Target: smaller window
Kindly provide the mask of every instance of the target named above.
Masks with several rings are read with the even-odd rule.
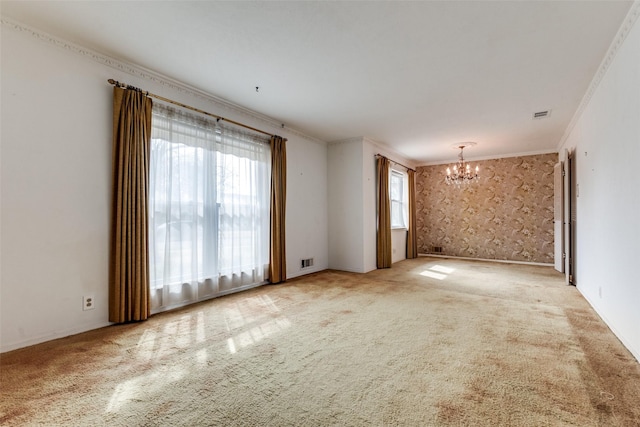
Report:
[[[407,180],[404,174],[398,171],[392,170],[390,176],[391,227],[394,228],[406,228],[406,203],[407,185],[405,182]]]

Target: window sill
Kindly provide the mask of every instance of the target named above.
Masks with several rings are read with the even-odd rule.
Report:
[[[405,227],[391,227],[391,230],[394,231],[399,230],[403,231],[407,231],[407,228]]]

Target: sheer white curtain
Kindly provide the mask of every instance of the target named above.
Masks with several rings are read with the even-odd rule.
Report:
[[[149,193],[151,311],[155,312],[216,296],[263,282],[268,262],[269,216],[270,151],[268,139],[227,127],[219,126],[211,120],[156,103],[153,108]]]

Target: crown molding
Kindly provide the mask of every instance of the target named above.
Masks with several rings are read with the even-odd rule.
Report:
[[[364,141],[364,137],[360,136],[358,137],[354,137],[343,139],[330,141],[326,144],[329,146],[337,145],[347,143],[358,142],[362,142]]]
[[[263,125],[267,126],[273,130],[283,131],[312,142],[326,146],[326,142],[284,125],[281,121],[254,111],[214,95],[133,63],[124,61],[41,31],[9,18],[1,17],[0,21],[3,27],[29,36],[40,41],[68,51],[90,60],[122,72],[154,83],[171,90],[206,101],[216,107],[230,110],[241,116],[259,121]]]
[[[558,151],[555,149],[548,149],[544,150],[541,150],[501,155],[486,156],[476,157],[469,157],[465,156],[465,161],[471,162],[474,161],[495,160],[499,159],[508,158],[524,157],[541,155],[552,154],[558,154]],[[457,159],[446,162],[441,161],[435,162],[431,162],[421,163],[416,167],[437,166],[446,165],[457,162]]]
[[[381,143],[365,136],[358,136],[345,139],[336,140],[328,142],[328,146],[332,146],[349,143],[366,143],[379,150],[381,154],[398,164],[403,163],[414,169],[415,167],[415,161],[408,158],[389,146],[383,143]]]
[[[558,152],[562,149],[584,111],[608,70],[610,66],[629,33],[634,26],[640,15],[640,0],[635,0],[630,9],[609,48],[579,105],[557,146]]]
[[[407,157],[390,146],[384,143],[377,141],[365,136],[363,140],[369,143],[373,146],[387,155],[390,159],[396,163],[403,163],[411,168],[415,168],[416,164],[415,160]]]

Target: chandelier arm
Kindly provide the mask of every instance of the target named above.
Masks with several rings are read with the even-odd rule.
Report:
[[[447,167],[447,174],[445,181],[447,185],[454,184],[457,188],[464,184],[470,184],[471,182],[479,180],[478,170],[477,166],[474,171],[472,171],[469,164],[466,164],[464,160],[463,153],[464,145],[459,145],[460,151],[458,156],[459,158],[458,162],[453,167],[453,172]]]

